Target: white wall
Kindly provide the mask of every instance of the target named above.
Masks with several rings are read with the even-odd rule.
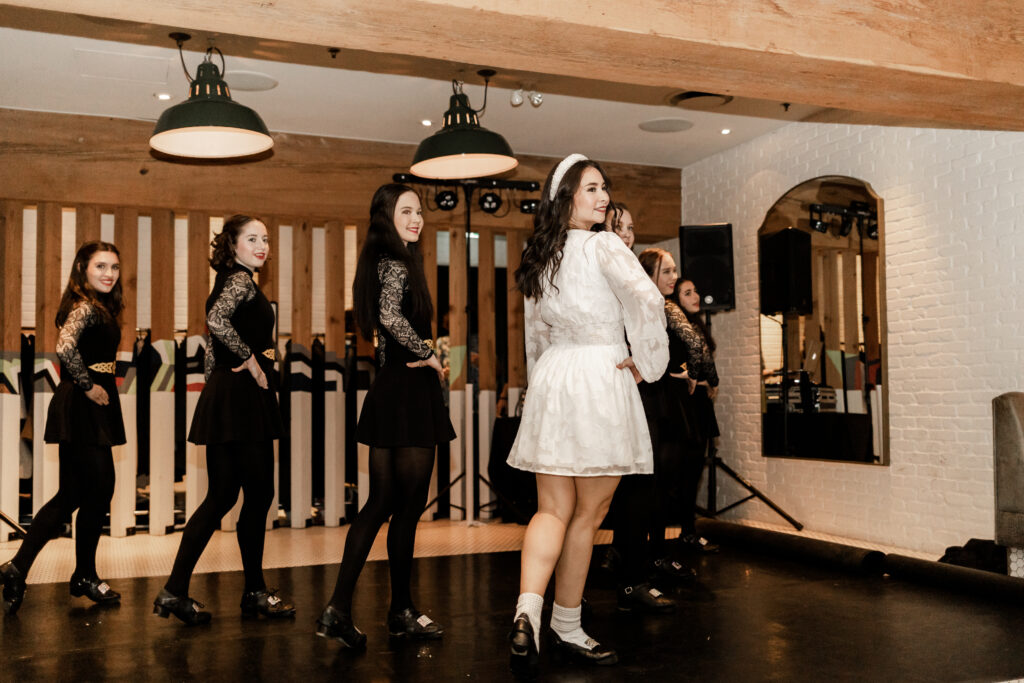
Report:
[[[1003,392],[1023,390],[1021,362],[1024,358],[1024,208],[1024,134],[797,123],[682,170],[682,222],[733,222],[738,309],[714,316],[718,367],[723,382],[717,406],[723,433],[719,450],[725,460],[811,530],[937,553],[972,537],[992,538],[994,510],[990,399]],[[761,457],[756,230],[775,200],[802,181],[821,175],[849,175],[868,182],[884,201],[889,370],[890,466],[877,466]],[[759,502],[748,502],[731,512],[733,516],[785,524]],[[736,488],[730,481],[719,494],[719,505],[734,499]]]

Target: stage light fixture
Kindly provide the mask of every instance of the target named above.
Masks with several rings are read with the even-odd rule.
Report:
[[[191,38],[188,34],[175,32],[169,35],[177,44],[183,69],[190,83],[188,99],[165,110],[158,119],[149,143],[154,150],[177,157],[209,159],[235,158],[256,155],[269,149],[275,144],[265,124],[255,111],[232,100],[222,75],[225,65],[223,53],[216,47],[207,48],[204,61],[198,66],[194,80],[189,74],[184,62],[182,44]],[[222,64],[219,70],[212,61],[214,51],[220,56]]]
[[[489,214],[495,214],[501,207],[503,202],[501,198],[497,193],[491,192],[485,192],[479,196],[479,206],[482,211]]]
[[[441,190],[435,196],[435,203],[438,209],[445,211],[452,211],[458,206],[458,196],[456,192],[451,190]]]
[[[535,91],[531,91],[528,96],[531,105],[535,108],[540,106],[543,102],[543,95],[539,92]]]
[[[522,88],[519,88],[511,93],[510,100],[510,105],[513,107],[518,107],[522,105],[524,101],[524,93]]]
[[[877,240],[878,238],[878,223],[877,218],[868,218],[865,230],[865,236],[870,239]]]
[[[536,214],[539,207],[539,200],[535,199],[523,199],[520,203],[520,211],[524,214]]]
[[[846,237],[851,233],[853,226],[854,216],[848,213],[844,213],[842,216],[839,232],[840,237]]]
[[[829,224],[823,220],[823,211],[821,205],[813,204],[809,208],[809,222],[811,229],[820,233],[826,233],[828,230]]]

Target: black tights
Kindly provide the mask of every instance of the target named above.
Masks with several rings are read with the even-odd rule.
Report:
[[[396,612],[413,606],[410,590],[412,562],[416,527],[425,505],[434,461],[435,448],[402,447],[398,448],[372,448],[369,461],[369,497],[349,529],[346,539],[343,557],[331,603],[339,611],[350,615],[355,585],[381,525],[391,517],[387,538],[387,546],[391,584],[391,610]]]
[[[273,442],[234,442],[206,445],[208,484],[207,495],[186,524],[171,574],[165,588],[174,595],[181,597],[187,596],[192,573],[198,560],[224,515],[234,507],[240,490],[245,494],[236,530],[236,534],[242,558],[246,591],[265,590],[262,563],[267,515],[274,496],[274,472]]]
[[[105,515],[107,514],[114,489],[115,477],[111,447],[61,442],[59,446],[59,487],[57,492],[35,515],[27,536],[12,561],[22,575],[26,576],[36,557],[48,541],[60,534],[74,511],[78,510],[75,529],[76,561],[75,577],[96,579],[95,554]]]
[[[676,516],[671,509],[673,500],[677,502],[682,536],[695,534],[696,504],[699,486],[703,472],[708,441],[703,440],[664,444],[655,454],[655,511],[650,534],[652,550],[655,557],[664,556],[666,522]]]

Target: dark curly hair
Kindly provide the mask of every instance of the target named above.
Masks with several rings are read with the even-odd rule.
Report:
[[[691,279],[683,277],[678,279],[675,285],[670,299],[682,310],[686,318],[697,331],[701,334],[707,344],[709,350],[712,354],[716,349],[716,344],[704,321],[701,318],[700,313],[692,314],[683,307],[680,300],[680,294],[684,283],[688,282],[694,284]]]
[[[538,210],[534,218],[534,232],[527,240],[520,266],[515,273],[516,286],[526,297],[537,298],[542,297],[544,277],[554,286],[554,280],[560,266],[569,228],[569,221],[573,207],[573,198],[586,168],[594,168],[600,172],[606,188],[610,190],[612,184],[599,164],[592,160],[581,160],[571,166],[561,178],[553,200],[549,199],[552,177],[557,166],[553,167],[545,182]]]
[[[236,254],[235,249],[241,230],[249,223],[255,221],[265,224],[262,219],[240,214],[236,214],[227,219],[224,223],[221,232],[211,241],[212,253],[209,260],[211,267],[218,272],[229,270],[235,265]]]
[[[55,318],[55,324],[59,328],[64,324],[73,308],[81,301],[90,302],[101,317],[116,321],[123,309],[123,291],[120,276],[109,293],[100,293],[89,286],[86,273],[87,268],[92,258],[96,253],[105,252],[115,253],[120,261],[120,252],[113,243],[102,241],[90,241],[80,245],[73,262],[67,285],[63,293]]]
[[[422,261],[416,242],[405,245],[399,236],[394,221],[395,208],[399,198],[406,192],[416,192],[406,185],[388,183],[378,188],[371,199],[369,227],[358,261],[353,283],[353,304],[356,324],[361,334],[367,339],[372,339],[374,330],[378,327],[381,285],[378,273],[378,263],[382,257],[394,258],[406,265],[408,276],[410,322],[433,319],[433,307],[422,265]]]

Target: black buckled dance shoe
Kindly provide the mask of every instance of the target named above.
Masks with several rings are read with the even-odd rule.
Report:
[[[688,534],[679,537],[677,540],[678,547],[685,552],[698,553],[706,553],[710,554],[719,552],[720,547],[707,539],[696,534]]]
[[[329,604],[323,611],[317,621],[316,636],[336,640],[346,647],[355,650],[363,650],[366,646],[366,636],[354,625],[350,614],[340,612]]]
[[[278,589],[265,589],[257,591],[248,591],[243,594],[240,605],[242,616],[249,618],[254,618],[261,615],[269,619],[294,617],[296,611],[293,605],[286,603],[276,595]]]
[[[510,668],[514,675],[525,678],[536,678],[538,671],[539,653],[536,644],[534,628],[525,614],[520,614],[515,620],[509,636]]]
[[[654,568],[659,577],[665,578],[680,583],[688,583],[694,581],[697,576],[697,572],[692,568],[676,560],[667,557],[653,561]]]
[[[181,598],[174,595],[165,588],[161,590],[154,602],[153,613],[163,618],[167,618],[172,614],[188,626],[202,625],[210,622],[212,617],[211,613],[199,610],[204,605],[188,597]]]
[[[588,638],[588,648],[572,643],[564,641],[553,630],[549,630],[550,641],[554,652],[558,657],[572,662],[598,666],[610,666],[618,663],[618,657],[616,651],[601,644],[592,638]]]
[[[625,612],[639,611],[644,613],[661,614],[674,612],[677,604],[649,583],[645,582],[634,586],[627,586],[618,590],[618,610]]]
[[[69,586],[70,594],[74,597],[87,597],[94,602],[98,604],[110,604],[120,601],[121,595],[112,589],[106,582],[101,580],[97,577],[93,578],[87,578],[72,576]]]
[[[26,589],[26,583],[25,578],[19,570],[14,566],[12,562],[8,562],[0,566],[0,585],[2,585],[2,597],[5,611],[9,614],[15,614],[19,608],[23,600]]]
[[[388,612],[387,619],[387,627],[390,637],[424,640],[440,639],[444,633],[443,628],[426,615],[412,607],[408,607],[399,612]]]

